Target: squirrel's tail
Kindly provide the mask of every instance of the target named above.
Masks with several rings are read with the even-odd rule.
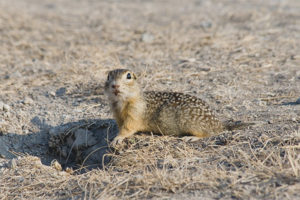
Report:
[[[254,125],[254,123],[246,123],[241,121],[237,121],[229,120],[231,121],[227,121],[223,123],[224,126],[226,130],[233,131],[231,130],[239,129],[243,129],[252,125]]]

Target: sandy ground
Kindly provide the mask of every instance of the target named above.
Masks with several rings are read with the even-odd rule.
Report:
[[[0,199],[138,199],[143,198],[166,199],[273,199],[300,199],[300,52],[300,0],[242,1],[192,0],[188,1],[130,0],[119,1],[49,0],[42,1],[34,0],[0,0]],[[226,133],[194,143],[186,143],[177,138],[140,135],[125,141],[122,149],[113,152],[107,146],[107,140],[111,140],[118,132],[109,110],[108,103],[103,93],[103,87],[107,71],[121,67],[130,68],[138,74],[144,90],[176,91],[195,95],[203,99],[214,109],[221,120],[240,120],[256,123],[247,129]],[[54,165],[53,159],[57,160],[61,165]],[[86,164],[90,167],[82,169]]]

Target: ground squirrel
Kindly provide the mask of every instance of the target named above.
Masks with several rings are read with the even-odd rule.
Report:
[[[136,75],[131,71],[127,69],[116,69],[108,73],[107,80],[105,84],[105,92],[110,103],[110,106],[119,128],[119,133],[112,143],[113,146],[121,142],[125,138],[130,136],[137,132],[147,132],[160,133],[164,135],[172,135],[177,136],[190,135],[193,137],[186,137],[186,140],[196,140],[196,139],[215,135],[225,130],[231,129],[235,126],[242,126],[238,124],[229,124],[223,123],[216,118],[206,103],[202,100],[196,97],[187,94],[171,92],[158,92],[156,91],[142,92],[137,81]]]

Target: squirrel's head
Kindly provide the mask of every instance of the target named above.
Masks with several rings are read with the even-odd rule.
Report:
[[[107,79],[105,83],[105,92],[109,99],[114,101],[126,101],[126,100],[134,98],[140,95],[140,89],[138,84],[136,75],[131,71],[127,69],[117,69],[115,70],[109,71],[108,74]]]

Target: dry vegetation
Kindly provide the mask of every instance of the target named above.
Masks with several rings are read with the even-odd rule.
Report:
[[[49,0],[44,1],[32,0],[0,0],[0,199],[142,199],[146,198],[167,199],[300,199],[300,99],[300,31],[300,2],[296,0],[281,1],[271,0],[266,1],[196,0],[185,1],[169,0],[164,1],[154,0],[95,1]],[[103,84],[106,70],[124,66],[134,70],[141,76],[140,82],[145,90],[167,90],[183,92],[196,95],[208,102],[222,120],[233,119],[256,123],[247,129],[224,133],[218,136],[191,143],[187,143],[178,138],[141,134],[126,140],[120,149],[110,149],[107,144],[117,133],[103,93]],[[76,137],[82,138],[81,133],[90,140],[79,143]],[[59,163],[51,162],[55,158]]]

